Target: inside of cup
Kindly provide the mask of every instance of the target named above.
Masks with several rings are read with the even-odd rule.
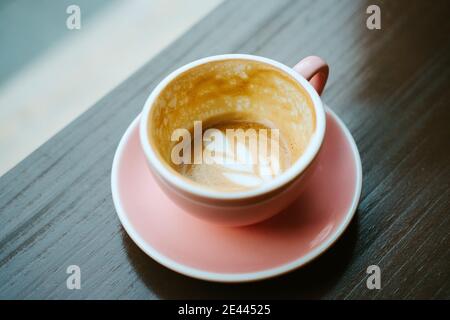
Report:
[[[204,130],[224,121],[243,120],[261,123],[268,127],[279,130],[280,136],[289,150],[292,165],[301,156],[306,149],[315,129],[316,119],[313,103],[308,93],[295,79],[285,72],[269,64],[257,61],[241,59],[226,59],[228,60],[212,61],[196,66],[180,74],[165,86],[154,101],[149,115],[148,128],[149,141],[158,156],[163,162],[176,171],[176,166],[171,159],[171,153],[174,146],[177,142],[171,139],[173,132],[177,129],[182,128],[193,131],[195,121],[202,121]]]

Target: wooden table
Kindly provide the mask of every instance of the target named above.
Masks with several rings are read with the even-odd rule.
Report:
[[[370,298],[450,298],[450,187],[450,82],[450,1],[329,1],[247,0],[225,2],[159,55],[0,179],[0,298],[113,298]],[[340,115],[354,136],[362,157],[364,179],[362,196],[357,213],[349,228],[332,249],[308,266],[272,280],[246,284],[218,284],[191,279],[168,270],[147,257],[128,237],[117,218],[111,197],[110,176],[113,155],[124,130],[140,111],[148,94],[163,77],[176,68],[198,58],[219,53],[249,53],[269,57],[292,66],[302,57],[312,54],[323,56],[331,65],[331,75],[323,100]],[[381,6],[382,30],[366,29],[366,9],[371,3]],[[68,290],[66,268],[71,264],[79,265],[82,272],[82,290]],[[366,268],[374,264],[381,268],[382,290],[368,290]]]

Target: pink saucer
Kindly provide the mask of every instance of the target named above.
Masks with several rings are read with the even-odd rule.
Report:
[[[246,227],[222,227],[203,222],[184,212],[169,200],[157,185],[148,169],[139,141],[138,126],[139,117],[134,120],[121,140],[114,158],[112,170],[112,191],[113,199],[120,221],[131,238],[144,252],[163,265],[177,272],[196,278],[213,281],[230,282],[250,281],[272,277],[290,271],[303,265],[317,257],[333,244],[349,224],[356,210],[360,195],[362,182],[362,174],[360,158],[356,145],[350,133],[342,122],[331,110],[327,108],[327,127],[324,143],[319,155],[319,168],[314,179],[296,202],[285,211],[268,220],[258,224]]]

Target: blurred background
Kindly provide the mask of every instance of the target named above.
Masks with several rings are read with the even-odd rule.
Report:
[[[0,176],[10,169],[21,160],[120,83],[222,2],[222,0],[41,0],[0,0]],[[68,30],[66,21],[70,14],[66,13],[66,8],[71,5],[80,6],[81,16],[81,29]]]

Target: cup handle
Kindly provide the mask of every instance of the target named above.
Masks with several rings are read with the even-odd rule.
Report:
[[[329,67],[327,63],[321,58],[317,56],[308,56],[295,65],[293,69],[301,75],[310,82],[319,95],[321,95],[325,87],[328,78],[329,72]]]

